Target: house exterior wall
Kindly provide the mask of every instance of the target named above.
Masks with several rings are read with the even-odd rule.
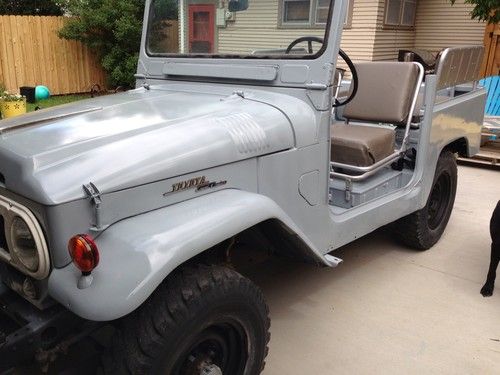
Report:
[[[304,36],[324,37],[324,30],[319,28],[286,28],[278,26],[279,14],[279,0],[252,0],[250,8],[246,11],[236,14],[236,22],[228,22],[227,28],[218,28],[218,45],[220,53],[237,52],[246,52],[252,49],[262,49],[285,48],[295,39]],[[342,39],[342,47],[355,61],[372,61],[377,21],[378,1],[370,0],[354,0],[352,12],[354,16],[350,25],[345,28]],[[253,34],[253,38],[248,37]]]
[[[374,42],[372,46],[373,51],[372,56],[372,61],[396,60],[398,56],[399,49],[411,48],[414,46],[415,29],[406,29],[385,27],[384,22],[386,2],[385,0],[379,0],[373,2],[376,7],[377,13],[376,18],[377,28],[375,29]]]
[[[392,60],[397,58],[399,49],[412,48],[427,49],[436,52],[446,47],[458,45],[483,43],[485,24],[470,20],[470,13],[472,6],[459,0],[452,7],[449,0],[418,0],[415,27],[406,29],[386,27],[384,23],[386,0],[353,0],[351,23],[344,28],[341,46],[354,61],[369,61]],[[215,44],[219,53],[247,53],[252,50],[286,48],[291,41],[302,36],[324,36],[324,30],[320,28],[297,28],[283,27],[279,25],[280,10],[278,0],[251,0],[249,10],[237,13],[235,21],[228,21],[226,27],[217,27],[215,33]],[[187,4],[213,3],[218,6],[223,4],[218,0],[186,0]],[[187,40],[186,34],[183,40]]]
[[[278,26],[279,14],[279,0],[251,0],[249,8],[245,11],[236,14],[236,20],[232,22],[228,22],[226,28],[219,28],[218,33],[219,49],[219,53],[242,52],[248,53],[250,50],[285,48],[294,40],[303,36],[311,36],[324,37],[325,30],[321,28],[283,28]]]
[[[471,20],[470,15],[473,5],[465,4],[463,0],[458,0],[454,6],[450,6],[449,0],[419,0],[417,11],[415,43],[415,48],[430,50],[436,52],[446,47],[468,44],[473,45],[482,45],[485,31],[486,24],[475,20]]]
[[[354,61],[371,61],[373,58],[373,46],[375,42],[375,35],[377,27],[378,13],[378,6],[379,0],[353,0],[353,12],[352,21],[350,27],[345,28],[343,33],[341,47]]]

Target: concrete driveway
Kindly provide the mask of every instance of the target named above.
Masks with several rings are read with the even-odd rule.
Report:
[[[395,243],[388,230],[380,230],[339,250],[337,255],[345,260],[338,269],[319,269],[312,266],[281,260],[273,260],[265,263],[252,275],[265,292],[271,310],[272,322],[272,335],[265,375],[322,374],[500,374],[500,275],[497,284],[497,294],[485,300],[479,293],[486,276],[490,256],[489,220],[496,203],[500,198],[500,172],[470,167],[459,167],[459,185],[455,208],[444,236],[434,248],[426,252],[415,252]]]
[[[485,280],[490,254],[489,221],[493,209],[500,197],[500,172],[470,167],[459,167],[459,187],[455,208],[445,235],[434,248],[426,252],[415,252],[395,243],[389,231],[382,229],[339,250],[337,255],[345,260],[338,269],[322,269],[305,264],[278,259],[273,259],[260,264],[249,274],[264,291],[271,310],[272,326],[270,350],[264,375],[399,374],[500,374],[500,271],[496,294],[492,298],[484,299],[479,292]],[[70,375],[93,373],[98,362],[98,353],[90,342],[84,341],[59,361],[50,373]],[[37,371],[18,370],[15,374],[36,374]]]

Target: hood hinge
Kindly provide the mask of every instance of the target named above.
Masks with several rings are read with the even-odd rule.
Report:
[[[97,187],[91,182],[88,184],[83,186],[84,191],[90,201],[94,207],[94,226],[91,227],[90,230],[96,232],[102,232],[110,226],[108,225],[102,225],[102,218],[101,207],[102,201],[101,194]]]

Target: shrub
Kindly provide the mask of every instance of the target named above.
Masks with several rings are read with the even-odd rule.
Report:
[[[464,2],[470,4],[475,5],[471,13],[471,18],[476,19],[480,21],[486,21],[489,23],[496,23],[500,22],[500,7],[499,0],[464,0]],[[455,4],[456,0],[450,0],[452,4]]]
[[[36,0],[0,0],[0,15],[24,15],[57,16],[63,14],[62,6],[58,1],[54,0],[42,0],[44,1]]]
[[[139,53],[143,19],[145,0],[66,0],[65,7],[69,14],[73,16],[59,32],[60,37],[67,39],[77,40],[87,45],[98,54],[102,65],[108,75],[109,84],[113,86],[120,86],[133,87],[135,83],[134,75],[136,71]],[[161,0],[162,6],[169,11],[173,18],[177,18],[177,0]]]

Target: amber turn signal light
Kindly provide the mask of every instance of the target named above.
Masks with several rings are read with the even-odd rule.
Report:
[[[77,268],[81,270],[84,275],[88,275],[98,266],[99,262],[99,252],[97,247],[92,237],[88,235],[84,234],[80,234],[73,237],[69,240],[68,247],[69,252],[72,259]]]

